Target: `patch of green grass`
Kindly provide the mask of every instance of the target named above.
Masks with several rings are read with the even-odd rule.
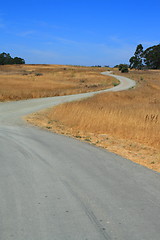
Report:
[[[113,86],[116,86],[120,84],[116,82],[113,82]]]

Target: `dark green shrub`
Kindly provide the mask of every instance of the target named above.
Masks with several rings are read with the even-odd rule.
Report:
[[[119,64],[118,67],[119,71],[123,70],[121,69],[124,68],[128,68],[128,65],[126,64]]]
[[[123,73],[127,73],[128,71],[128,66],[123,66],[121,69],[122,74]]]
[[[40,73],[35,73],[35,76],[42,76],[44,74]]]

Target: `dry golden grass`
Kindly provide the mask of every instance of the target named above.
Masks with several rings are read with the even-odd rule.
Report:
[[[126,91],[114,93],[106,93],[100,94],[88,99],[71,103],[67,103],[53,108],[44,112],[31,116],[30,121],[58,132],[68,134],[106,148],[110,150],[157,171],[160,171],[160,71],[148,71],[132,71],[129,73],[123,75],[137,80],[137,88]],[[121,75],[116,70],[115,73]]]
[[[50,65],[8,65],[2,66],[1,64],[0,69],[0,101],[17,100],[35,98],[56,96],[61,95],[65,95],[86,92],[107,88],[113,86],[115,81],[112,77],[104,76],[99,74],[100,71],[105,71],[107,68],[102,68],[80,67],[72,66]]]

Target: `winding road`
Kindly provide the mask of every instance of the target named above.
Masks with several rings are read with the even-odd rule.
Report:
[[[22,119],[23,116],[32,112],[65,102],[92,96],[98,92],[81,94],[50,98],[36,99],[23,101],[4,103],[0,103],[0,240],[113,240],[160,240],[160,174],[132,162],[117,155],[104,150],[68,137],[55,134],[27,125]],[[118,78],[121,84],[111,89],[104,90],[99,92],[116,91],[121,91],[133,87],[135,82],[127,78],[120,76],[116,76],[109,73],[102,73]]]

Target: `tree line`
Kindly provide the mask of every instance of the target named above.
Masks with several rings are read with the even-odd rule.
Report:
[[[25,60],[19,57],[14,57],[13,59],[9,53],[7,53],[4,52],[0,54],[0,65],[15,64],[25,64]]]
[[[146,69],[160,69],[160,44],[156,45],[150,47],[145,50],[143,48],[142,44],[141,44],[137,45],[134,55],[129,59],[129,65],[127,64],[121,64],[114,66],[117,67],[118,67],[121,72],[128,72],[128,68],[133,69],[139,69],[137,70]]]
[[[160,44],[152,46],[148,48],[144,51],[143,48],[142,44],[138,44],[140,45],[137,45],[136,52],[135,50],[134,56],[132,56],[129,60],[130,64],[129,66],[132,70],[132,68],[139,69],[160,69]]]

